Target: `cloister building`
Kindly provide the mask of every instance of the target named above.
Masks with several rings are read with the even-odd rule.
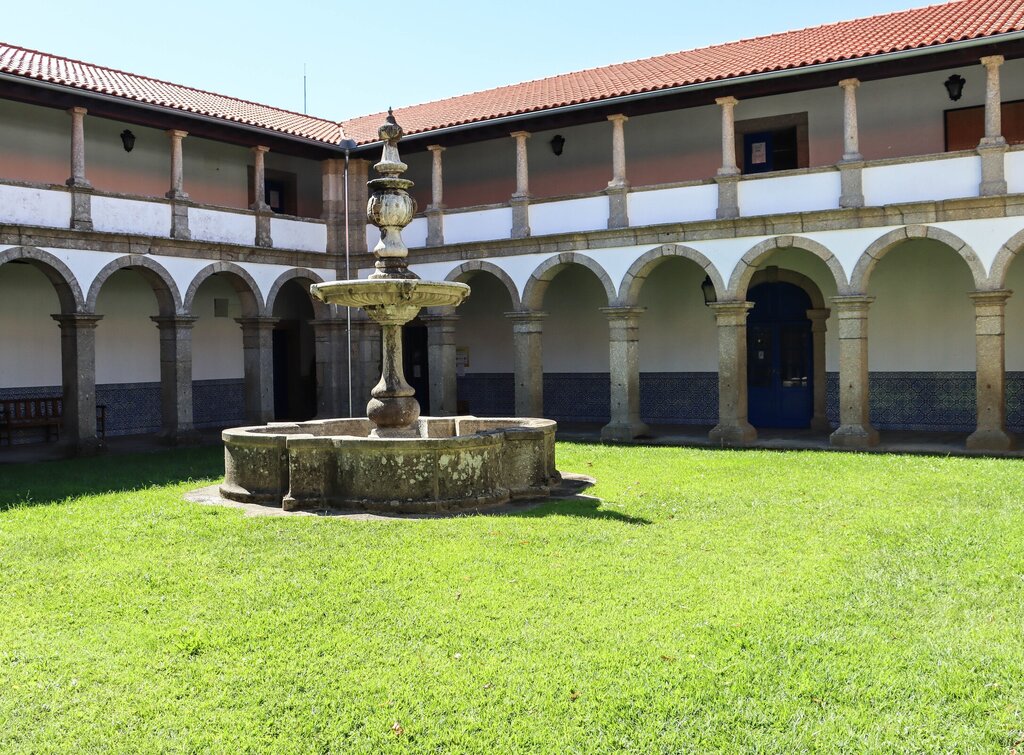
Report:
[[[870,447],[885,430],[963,432],[969,449],[1007,450],[1024,424],[1024,293],[1024,265],[1014,261],[1024,242],[1024,6],[1017,0],[960,1],[619,64],[395,110],[406,135],[400,145],[421,211],[405,232],[413,271],[425,278],[467,281],[473,294],[456,312],[425,312],[406,331],[407,374],[433,414],[523,415],[602,425],[605,439],[630,440],[664,424],[704,427],[716,444],[747,445],[765,428],[817,431],[841,447]],[[376,230],[365,221],[366,180],[379,151],[377,114],[337,123],[7,45],[0,56],[0,397],[64,396],[64,441],[85,450],[97,444],[97,404],[104,407],[107,434],[159,433],[175,441],[202,427],[360,413],[379,370],[379,344],[373,323],[309,298],[308,283],[370,274]]]

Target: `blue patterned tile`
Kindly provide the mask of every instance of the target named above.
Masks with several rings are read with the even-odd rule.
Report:
[[[470,373],[457,378],[457,397],[461,412],[483,417],[504,417],[515,416],[514,386],[514,373]]]
[[[193,382],[193,419],[195,427],[200,428],[222,427],[243,424],[245,420],[245,408],[244,379],[204,380]]]
[[[543,376],[544,416],[558,421],[571,422],[600,422],[607,423],[610,419],[610,379],[608,373],[548,373]]]
[[[714,425],[718,422],[718,378],[715,372],[651,372],[640,374],[640,411],[643,421],[654,424]]]

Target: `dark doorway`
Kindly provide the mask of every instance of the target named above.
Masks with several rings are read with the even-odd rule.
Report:
[[[415,391],[416,397],[421,407],[421,412],[424,416],[429,414],[429,382],[428,341],[427,328],[416,319],[403,327],[403,367],[406,380]]]
[[[744,134],[744,173],[751,174],[798,168],[797,127],[790,127],[781,129]]]
[[[317,394],[315,360],[315,341],[313,329],[309,322],[315,317],[308,293],[297,283],[290,281],[282,287],[274,305],[274,316],[280,318],[274,329],[273,338],[274,415],[277,421],[303,421],[315,417],[317,409]]]
[[[748,318],[748,387],[749,421],[756,427],[779,428],[800,428],[809,426],[813,415],[813,364],[811,323],[805,312],[812,308],[810,296],[800,287],[790,283],[775,282],[757,285],[750,290],[747,297],[754,305]]]

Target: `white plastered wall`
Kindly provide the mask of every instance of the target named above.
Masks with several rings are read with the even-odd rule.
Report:
[[[150,285],[136,271],[124,270],[112,274],[103,285],[97,298],[96,313],[103,316],[96,327],[96,384],[158,382],[160,377],[159,331],[150,317],[158,314],[157,300]]]
[[[869,309],[869,367],[872,372],[975,371],[974,306],[968,295],[974,288],[967,265],[956,253],[944,245],[930,240],[908,240],[892,249],[876,266],[869,283],[868,294],[877,298]]]
[[[455,334],[456,348],[465,349],[468,360],[467,373],[510,373],[514,371],[512,322],[503,315],[512,310],[511,299],[503,284],[489,273],[475,273],[467,282],[471,289],[470,297],[458,308]]]
[[[1007,302],[1005,320],[1006,370],[1012,372],[1024,372],[1024,261],[1017,259],[1011,263],[1007,276],[1005,288],[1014,292]]]
[[[648,308],[639,321],[639,340],[640,372],[716,372],[718,352],[717,333],[713,311],[705,306],[701,286],[705,276],[704,270],[691,261],[683,259],[667,259],[658,265],[642,284],[638,300],[639,306]]]
[[[543,310],[549,315],[543,322],[543,368],[545,373],[600,373],[609,371],[609,330],[606,316],[598,310],[608,305],[603,287],[592,272],[578,265],[570,265],[558,273],[549,285],[544,297]]]
[[[62,384],[60,334],[58,323],[51,318],[52,314],[60,313],[60,304],[53,286],[43,273],[28,264],[0,264],[0,388],[58,386]]]
[[[237,293],[223,276],[211,276],[197,289],[192,314],[199,317],[193,329],[193,380],[230,379],[242,378],[244,374],[241,327],[234,319],[242,316],[241,305]],[[214,317],[214,302],[215,298],[227,299],[228,303],[228,317]]]

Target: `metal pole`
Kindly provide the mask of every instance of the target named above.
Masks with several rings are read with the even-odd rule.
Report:
[[[344,243],[345,253],[345,274],[346,280],[351,280],[350,263],[349,203],[349,158],[350,152],[346,148],[344,167],[344,219],[345,239]],[[352,355],[351,307],[346,307],[347,364],[348,410],[348,416],[353,418]]]

